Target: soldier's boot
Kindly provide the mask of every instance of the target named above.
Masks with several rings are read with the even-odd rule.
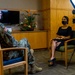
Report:
[[[32,74],[42,71],[42,68],[37,66],[34,64],[33,64],[29,66],[31,66],[30,74],[31,73]]]

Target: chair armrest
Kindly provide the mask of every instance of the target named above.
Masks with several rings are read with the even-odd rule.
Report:
[[[24,61],[27,61],[27,48],[23,47],[13,47],[9,48],[4,48],[0,49],[0,56],[2,61],[3,59],[3,51],[7,51],[14,50],[24,50]]]
[[[10,48],[4,48],[0,49],[0,51],[4,51],[13,50],[26,50],[26,48],[24,47],[12,47]]]
[[[5,70],[9,69],[23,65],[24,65],[25,69],[24,71],[26,74],[24,75],[28,75],[28,63],[27,50],[28,52],[27,48],[23,47],[14,47],[10,48],[5,48],[1,49],[0,47],[0,75],[3,75],[4,74],[3,70]],[[3,61],[4,63],[3,58],[3,51],[7,51],[8,49],[8,51],[13,50],[24,50],[24,60],[19,62],[16,62],[11,64],[3,65]]]
[[[71,41],[75,40],[75,38],[71,39],[68,40],[64,42],[67,43]]]
[[[65,51],[67,51],[68,42],[73,41],[74,40],[75,42],[75,38],[71,39],[70,39],[66,41],[65,41],[64,45],[65,47]]]

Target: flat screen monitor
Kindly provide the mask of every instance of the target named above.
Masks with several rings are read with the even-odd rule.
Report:
[[[1,23],[10,24],[19,24],[19,18],[20,12],[18,11],[14,11],[4,10],[0,10],[0,21]]]

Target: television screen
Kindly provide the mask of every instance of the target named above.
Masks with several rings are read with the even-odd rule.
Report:
[[[4,10],[0,10],[0,21],[1,23],[10,24],[19,24],[19,13],[20,15],[19,11],[14,11]]]

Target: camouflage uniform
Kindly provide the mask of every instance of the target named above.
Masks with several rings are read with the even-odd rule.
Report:
[[[19,41],[18,41],[15,39],[14,38],[9,31],[5,32],[4,29],[5,28],[4,24],[0,23],[0,43],[2,48],[13,47],[24,47],[28,48],[28,64],[33,64],[34,62],[34,57],[31,53],[30,49],[31,49],[30,45],[27,39],[25,38],[24,38]],[[21,56],[25,55],[22,53],[24,53],[22,49],[21,51],[6,51],[2,54],[5,54],[3,56],[4,58],[2,59],[7,60]]]

